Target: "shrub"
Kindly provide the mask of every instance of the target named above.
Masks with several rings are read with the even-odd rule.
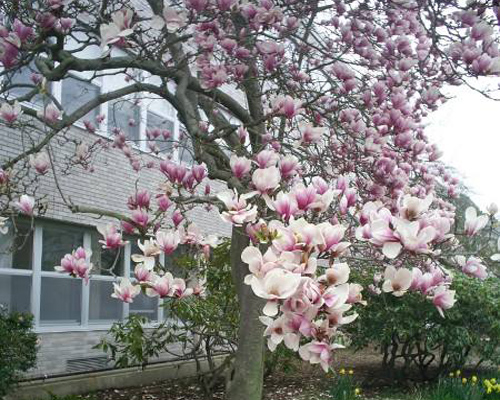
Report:
[[[406,376],[412,367],[417,367],[423,378],[431,378],[444,371],[460,368],[473,358],[477,358],[477,366],[485,362],[500,365],[500,281],[497,277],[481,281],[458,274],[453,281],[453,288],[460,294],[454,307],[447,312],[446,317],[442,318],[429,302],[422,302],[422,298],[410,293],[400,298],[385,294],[375,295],[368,295],[368,305],[359,311],[360,315],[356,322],[347,326],[354,349],[360,349],[374,344],[383,354],[382,363],[395,378]],[[367,284],[369,271],[359,272],[354,271],[355,277]]]
[[[22,373],[27,371],[36,365],[37,345],[37,338],[36,334],[32,332],[33,326],[33,318],[30,314],[16,313],[9,313],[0,305],[0,397],[6,395],[13,387],[21,377]]]

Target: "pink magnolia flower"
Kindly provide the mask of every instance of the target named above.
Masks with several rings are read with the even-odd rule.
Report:
[[[304,211],[310,209],[316,201],[317,197],[317,193],[316,189],[312,186],[306,187],[302,184],[294,185],[293,191],[297,204],[298,208]]]
[[[61,266],[55,266],[54,268],[57,272],[68,273],[74,277],[79,277],[83,279],[87,284],[89,280],[89,274],[93,267],[92,263],[87,262],[90,258],[92,253],[90,250],[86,250],[82,247],[79,247],[70,254],[66,254],[61,260]]]
[[[231,170],[235,177],[239,179],[240,179],[249,173],[251,169],[251,160],[248,159],[244,157],[239,157],[235,155],[233,155],[230,160],[230,164]]]
[[[179,278],[175,278],[173,281],[173,296],[180,299],[187,297],[193,294],[194,290],[192,288],[188,288],[184,279]]]
[[[262,151],[258,153],[255,157],[255,161],[259,168],[263,169],[265,168],[272,167],[276,166],[276,164],[279,160],[279,155],[273,150],[262,150]]]
[[[104,240],[98,240],[102,244],[102,248],[109,249],[116,249],[124,246],[128,242],[123,241],[121,233],[117,229],[112,223],[107,225],[98,225],[97,228],[98,232],[103,236]]]
[[[488,274],[486,268],[482,263],[480,259],[472,256],[467,259],[461,255],[457,255],[459,256],[455,256],[455,260],[465,274],[475,277],[482,280],[487,278]]]
[[[163,194],[159,195],[158,194],[157,201],[158,209],[162,211],[162,212],[166,212],[170,207],[172,204],[172,202],[167,195]]]
[[[286,156],[281,158],[278,165],[279,167],[280,173],[283,179],[289,178],[295,176],[297,173],[299,166],[299,162],[298,158],[292,155],[288,155]]]
[[[248,193],[240,195],[235,191],[224,191],[217,194],[217,198],[224,203],[227,210],[221,213],[222,219],[230,223],[237,225],[242,225],[245,223],[254,222],[257,217],[257,207],[251,204],[247,204],[247,200],[254,196],[256,193]]]
[[[181,212],[178,209],[174,211],[174,212],[172,215],[172,220],[175,226],[177,227],[181,224],[184,219],[184,217]]]
[[[279,186],[281,179],[280,171],[277,167],[273,166],[266,168],[260,168],[254,171],[252,175],[252,182],[256,190],[262,194],[269,193],[275,190]]]
[[[61,113],[59,109],[52,103],[47,105],[44,109],[37,112],[37,116],[41,119],[42,119],[49,123],[53,123],[57,122],[57,121],[61,115]]]
[[[143,263],[149,270],[153,269],[156,261],[155,257],[160,254],[160,250],[154,240],[146,240],[142,243],[138,239],[138,246],[143,254],[133,254],[131,257],[134,262],[139,263]]]
[[[153,282],[150,282],[150,287],[146,289],[146,294],[150,297],[158,297],[163,298],[167,297],[172,296],[173,292],[174,292],[173,283],[174,280],[172,274],[167,272],[162,277],[156,276]]]
[[[333,225],[328,222],[325,222],[318,225],[323,241],[318,245],[318,249],[322,252],[330,252],[334,253],[338,256],[343,252],[350,246],[350,242],[341,242],[345,234],[346,228],[339,224]]]
[[[178,231],[167,231],[169,232],[161,231],[156,232],[156,241],[160,249],[164,254],[169,255],[173,253],[177,248],[181,240],[180,235]]]
[[[475,235],[486,226],[489,220],[488,216],[486,215],[477,216],[477,212],[475,208],[471,206],[466,209],[465,214],[465,223],[464,227],[466,236],[473,236]]]
[[[431,297],[433,303],[436,307],[440,315],[444,318],[444,310],[452,308],[456,301],[455,296],[455,290],[450,290],[445,286],[439,286],[433,291],[433,295]]]
[[[302,102],[299,100],[295,100],[290,96],[280,96],[274,99],[272,106],[273,110],[278,113],[284,115],[289,119],[290,119],[302,113],[303,111],[302,106]]]
[[[347,301],[348,304],[353,304],[358,303],[363,305],[367,305],[367,302],[363,300],[361,292],[363,291],[363,287],[359,284],[355,283],[351,283],[350,285],[349,283],[349,295]]]
[[[299,352],[300,357],[305,361],[308,361],[312,364],[320,364],[322,368],[325,372],[329,371],[332,360],[332,351],[339,348],[344,348],[344,346],[337,344],[332,344],[315,340],[300,347]]]
[[[139,283],[146,282],[153,280],[154,274],[151,270],[148,269],[145,265],[141,263],[142,264],[137,264],[135,268],[134,269],[134,275],[136,279],[137,279]]]
[[[279,192],[274,201],[270,198],[266,198],[266,203],[268,208],[276,212],[283,220],[288,221],[289,219],[297,214],[299,210],[294,195],[289,193]]]
[[[148,224],[149,220],[149,217],[148,212],[143,209],[134,209],[131,215],[131,219],[134,224],[141,228],[145,228]]]
[[[299,128],[301,136],[300,143],[304,145],[307,145],[320,142],[325,134],[326,130],[324,127],[315,127],[310,124],[300,124]]]
[[[128,201],[128,205],[129,209],[134,210],[138,208],[140,208],[149,209],[150,203],[150,197],[151,199],[150,193],[146,190],[139,190],[133,195],[129,197]]]
[[[44,174],[49,170],[50,164],[50,160],[48,154],[45,152],[41,152],[34,155],[32,154],[29,158],[30,164],[36,171],[38,173],[43,175]]]
[[[298,352],[300,341],[300,335],[294,332],[291,328],[287,316],[283,315],[276,319],[264,316],[259,317],[260,321],[266,325],[266,328],[264,332],[264,336],[269,336],[267,344],[270,351],[274,351],[280,343],[284,342],[287,348]]]
[[[126,43],[125,39],[133,33],[132,25],[133,11],[125,8],[116,12],[111,16],[112,22],[108,24],[104,24],[100,26],[101,45],[105,50],[110,45],[122,46]]]
[[[427,212],[429,208],[433,201],[433,196],[429,195],[424,199],[422,199],[408,195],[403,197],[400,212],[401,217],[406,219],[412,221],[420,217],[423,213]]]
[[[277,301],[289,298],[294,294],[299,286],[302,276],[280,268],[274,268],[267,273],[262,279],[252,279],[250,283],[252,289],[255,295],[268,300],[266,305],[263,310],[264,314],[268,316],[275,316],[278,312],[278,308]]]
[[[0,107],[0,118],[8,124],[11,124],[15,122],[19,117],[22,113],[21,107],[17,101],[15,101],[13,105],[11,105],[7,103],[3,103]]]
[[[412,283],[412,272],[405,268],[401,268],[397,270],[392,266],[388,266],[384,273],[384,278],[385,280],[382,287],[382,290],[387,293],[393,293],[393,295],[398,297],[403,296],[410,287]]]
[[[15,203],[15,205],[19,210],[21,212],[26,215],[31,216],[33,215],[35,203],[35,199],[27,195],[22,195],[19,200],[19,201]]]
[[[113,283],[114,288],[114,292],[111,297],[118,299],[126,303],[132,303],[134,298],[141,292],[141,287],[137,285],[133,285],[128,278],[122,278],[119,283]]]
[[[186,25],[186,14],[183,12],[179,12],[173,8],[168,6],[164,7],[163,14],[163,18],[157,16],[153,17],[151,24],[152,24],[153,28],[160,30],[166,25],[167,31],[172,33],[177,31]]]
[[[325,280],[328,285],[340,285],[345,283],[349,280],[350,269],[347,263],[334,263],[330,268],[326,269],[325,274],[322,278]]]
[[[207,175],[206,166],[205,164],[198,164],[193,166],[191,172],[195,180],[200,184]]]

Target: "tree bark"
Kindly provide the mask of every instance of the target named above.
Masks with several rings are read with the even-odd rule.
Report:
[[[238,340],[238,347],[233,372],[227,390],[227,400],[261,400],[262,396],[264,364],[264,325],[260,322],[259,317],[265,302],[253,294],[250,286],[244,284],[244,277],[249,273],[248,266],[241,261],[241,254],[243,250],[249,243],[249,239],[242,228],[233,227],[230,255],[233,281],[236,287],[240,308],[240,322]]]

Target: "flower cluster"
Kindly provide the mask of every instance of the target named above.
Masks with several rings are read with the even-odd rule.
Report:
[[[66,254],[61,260],[61,265],[54,267],[55,270],[62,273],[68,273],[70,276],[77,277],[84,279],[87,284],[90,276],[90,272],[94,266],[89,261],[92,253],[90,250],[86,250],[82,247],[76,248],[76,250],[69,254]]]

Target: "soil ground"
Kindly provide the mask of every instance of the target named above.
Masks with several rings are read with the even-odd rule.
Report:
[[[381,357],[377,352],[364,350],[363,352],[355,353],[345,350],[337,352],[337,358],[333,368],[337,371],[342,368],[354,370],[354,377],[363,389],[363,399],[413,399],[411,393],[416,385],[422,386],[423,382],[411,381],[406,381],[407,387],[398,385],[397,395],[388,395],[394,388],[394,384],[380,365]],[[265,380],[264,395],[264,400],[326,400],[329,386],[332,380],[332,375],[325,374],[320,367],[297,363],[297,368],[291,372],[274,374]],[[84,400],[206,400],[206,398],[194,379],[182,379],[154,383],[146,386],[123,389],[115,389],[94,393],[79,397]],[[223,384],[221,389],[215,393],[213,400],[224,400]]]

